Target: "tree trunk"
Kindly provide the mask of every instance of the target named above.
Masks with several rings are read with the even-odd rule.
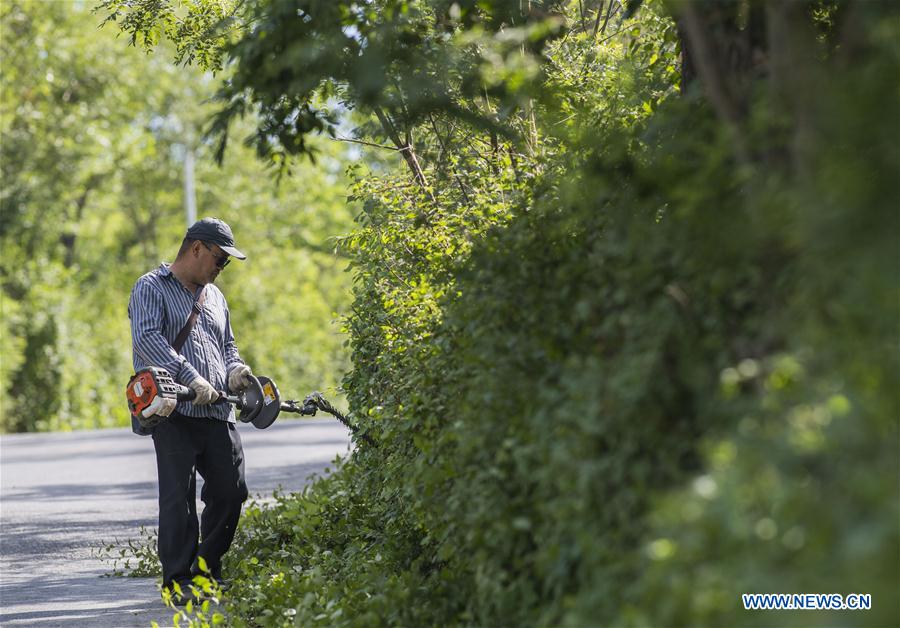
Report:
[[[436,199],[430,189],[423,170],[418,161],[410,135],[408,133],[406,141],[402,139],[393,121],[387,113],[381,108],[376,108],[375,112],[386,135],[394,144],[403,157],[412,174],[414,179],[426,193],[431,201],[435,203]]]
[[[751,157],[745,137],[745,125],[755,80],[767,72],[766,12],[764,7],[755,2],[745,4],[721,0],[700,4],[689,0],[675,7],[676,21],[681,44],[682,62],[682,88],[685,93],[695,84],[699,84],[717,115],[732,133],[738,160],[747,163]]]

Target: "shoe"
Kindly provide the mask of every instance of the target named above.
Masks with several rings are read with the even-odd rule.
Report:
[[[193,601],[193,597],[191,595],[185,596],[174,595],[172,598],[172,602],[173,606],[178,607],[182,607],[186,606],[189,601]]]
[[[224,592],[228,591],[231,585],[231,581],[224,578],[220,575],[212,575],[197,573],[193,573],[192,577],[201,576],[215,582],[220,592],[224,593]],[[183,591],[184,589],[183,585],[182,587]]]
[[[190,601],[196,602],[197,600],[191,588],[192,585],[190,581],[179,581],[178,585],[181,591],[180,595],[172,586],[167,587],[170,593],[172,604],[177,607],[183,607]]]

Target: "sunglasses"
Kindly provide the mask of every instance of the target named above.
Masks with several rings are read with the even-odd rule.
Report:
[[[213,253],[213,249],[208,245],[205,242],[201,241],[201,244],[211,252],[216,261],[215,264],[220,269],[224,269],[231,261],[228,255],[222,256],[217,255]]]

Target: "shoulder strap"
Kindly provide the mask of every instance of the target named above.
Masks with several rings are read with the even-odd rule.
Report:
[[[199,287],[194,299],[191,312],[185,324],[177,336],[173,345],[174,350],[179,353],[196,322],[198,316],[202,309],[205,299],[205,285]]]

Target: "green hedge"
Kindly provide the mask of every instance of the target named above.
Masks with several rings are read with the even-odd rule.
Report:
[[[635,107],[617,121],[547,141],[544,152],[530,161],[467,173],[481,192],[470,204],[461,202],[449,177],[433,203],[392,177],[362,180],[356,193],[364,205],[358,232],[343,243],[355,260],[355,303],[348,321],[354,364],[344,383],[355,419],[377,444],[359,443],[356,452],[305,492],[247,512],[229,566],[240,582],[229,608],[232,623],[259,625],[896,625],[898,573],[897,372],[898,116],[896,24],[877,21],[867,33],[868,52],[853,68],[831,65],[799,164],[776,113],[778,100],[762,86],[753,101],[749,164],[734,154],[734,136],[694,91],[641,107],[641,94],[663,79],[644,73],[657,62],[625,57],[615,69]],[[873,609],[867,612],[749,613],[740,606],[743,592],[872,593]],[[582,94],[590,111],[609,93]]]

